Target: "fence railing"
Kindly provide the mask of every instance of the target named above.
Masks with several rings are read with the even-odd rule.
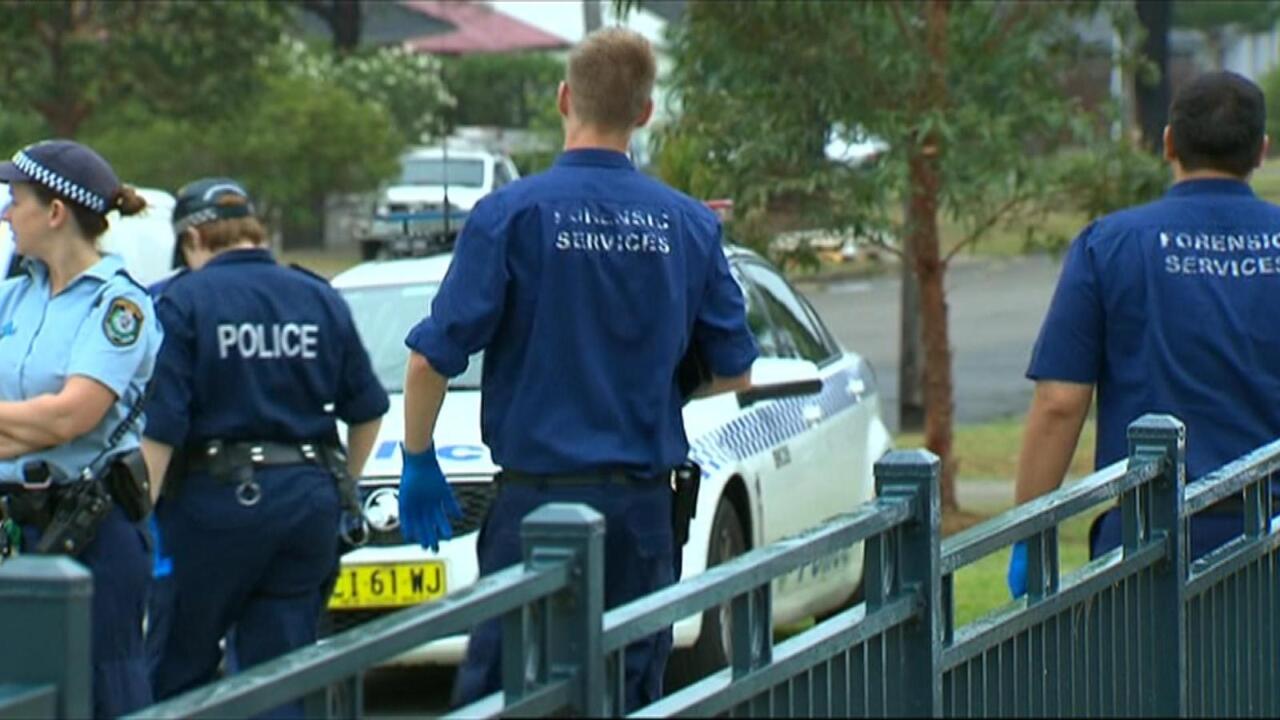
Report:
[[[1161,715],[1280,716],[1280,537],[1271,526],[1270,480],[1280,465],[1280,441],[1268,445],[1188,486],[1184,481],[1185,434],[1181,423],[1168,416],[1146,416],[1130,426],[1130,458],[946,540],[941,539],[935,456],[921,451],[893,452],[876,465],[877,499],[801,534],[744,554],[674,586],[606,612],[603,608],[603,520],[583,505],[547,505],[529,516],[522,527],[526,561],[432,604],[407,609],[139,712],[138,717],[240,717],[303,698],[309,716],[352,717],[363,715],[363,671],[430,640],[465,631],[486,618],[503,618],[503,691],[454,712],[457,716],[550,715],[572,710],[590,716],[622,714],[623,648],[683,618],[729,604],[730,666],[633,713],[638,715],[937,716]],[[0,567],[0,716],[51,717],[84,716],[88,707],[88,574],[66,558],[21,558]],[[789,571],[863,541],[865,601],[775,645],[771,617],[771,582]],[[1028,595],[966,625],[955,627],[955,573],[1019,540],[1028,542]],[[1060,523],[1118,499],[1123,546],[1069,574],[1062,573],[1057,550]],[[1193,564],[1188,561],[1187,518],[1234,493],[1245,498],[1242,536]]]

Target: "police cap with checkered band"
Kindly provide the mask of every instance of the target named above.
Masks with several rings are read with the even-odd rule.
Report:
[[[47,140],[30,145],[18,151],[10,161],[0,163],[0,183],[31,183],[40,185],[102,216],[111,210],[121,183],[111,166],[95,151],[79,143],[68,140]]]
[[[186,229],[217,220],[253,216],[254,210],[249,194],[239,183],[232,179],[223,177],[201,178],[188,184],[178,191],[172,218],[173,227],[175,234],[181,235]],[[229,196],[241,198],[243,202],[230,203],[222,202]]]

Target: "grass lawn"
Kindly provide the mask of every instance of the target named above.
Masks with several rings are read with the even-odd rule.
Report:
[[[1022,434],[1022,418],[1011,418],[982,424],[958,426],[955,431],[955,451],[960,463],[958,481],[963,511],[984,516],[994,516],[1009,509],[1012,486]],[[1004,605],[1010,600],[1006,580],[1009,553],[1006,549],[958,571],[955,576],[955,620],[958,627]],[[1089,524],[1096,512],[1088,512],[1064,524],[1059,531],[1059,548],[1061,575],[1083,566],[1088,559],[1087,536]],[[1091,418],[1085,425],[1078,448],[1069,471],[1069,478],[1079,478],[1092,472],[1095,426]],[[904,433],[896,437],[897,448],[923,447],[920,434]],[[989,492],[995,484],[1002,486],[1003,493]]]
[[[288,250],[278,253],[280,262],[287,264],[297,264],[327,278],[331,278],[346,269],[360,262],[358,246],[353,245],[348,248],[323,248],[299,250]]]

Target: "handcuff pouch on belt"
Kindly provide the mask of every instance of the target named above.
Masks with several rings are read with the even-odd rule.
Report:
[[[221,483],[234,485],[236,498],[240,505],[247,507],[253,507],[261,501],[262,491],[254,476],[254,465],[263,461],[261,452],[254,453],[261,445],[247,444],[249,449],[244,457],[237,457],[243,453],[233,452],[232,448],[241,449],[242,444],[230,446],[221,440],[212,440],[205,445],[203,461],[213,479]]]
[[[110,495],[121,508],[128,520],[135,523],[145,519],[152,511],[152,497],[148,473],[142,453],[138,448],[113,456],[108,463],[102,481]]]
[[[677,552],[687,543],[692,519],[696,516],[696,509],[702,472],[698,463],[687,461],[673,469],[672,478],[673,497],[672,502],[672,523],[674,547]]]
[[[219,440],[209,441],[202,449],[196,449],[187,466],[190,471],[206,469],[216,481],[236,486],[236,496],[241,505],[251,507],[261,501],[262,489],[253,477],[256,466],[276,464],[269,458],[281,452],[296,453],[294,461],[313,463],[325,469],[335,479],[343,516],[340,521],[340,540],[350,549],[361,546],[367,542],[370,532],[362,510],[356,481],[348,471],[345,451],[335,443],[225,443]],[[169,488],[171,483],[167,479],[164,487]]]

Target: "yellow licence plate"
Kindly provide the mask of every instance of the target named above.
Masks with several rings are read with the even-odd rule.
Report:
[[[390,608],[407,606],[437,599],[445,595],[446,590],[444,562],[436,561],[417,563],[349,565],[341,568],[339,577],[328,603],[330,609]]]

